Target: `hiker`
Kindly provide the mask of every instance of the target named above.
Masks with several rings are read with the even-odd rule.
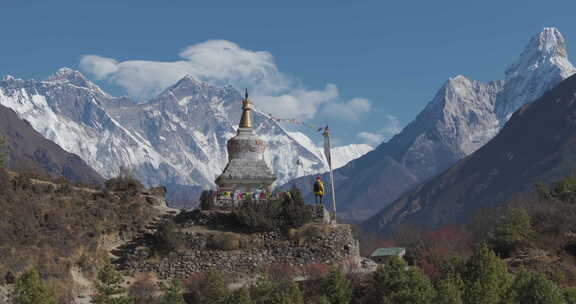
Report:
[[[322,204],[323,202],[324,189],[324,185],[322,181],[321,180],[320,176],[317,176],[313,187],[313,191],[315,196],[315,200],[316,204]]]

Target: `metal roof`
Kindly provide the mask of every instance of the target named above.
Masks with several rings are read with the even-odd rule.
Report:
[[[379,248],[374,251],[370,256],[372,257],[385,256],[397,256],[402,254],[406,252],[404,247],[389,247],[387,248]]]

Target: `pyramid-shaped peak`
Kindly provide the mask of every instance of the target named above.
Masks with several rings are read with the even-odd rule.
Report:
[[[89,89],[97,93],[102,95],[109,96],[108,94],[101,90],[101,88],[97,85],[88,80],[81,72],[66,67],[62,67],[53,74],[49,76],[45,82],[67,84],[71,84],[75,86]]]
[[[48,82],[68,82],[78,86],[82,86],[86,87],[90,84],[83,74],[76,70],[71,69],[66,67],[61,67],[63,68],[58,69],[54,74],[50,75],[47,79]]]
[[[464,76],[460,74],[457,75],[448,79],[448,83],[456,83],[465,82],[469,82],[470,80]]]
[[[551,27],[546,27],[539,33],[532,37],[530,41],[516,62],[509,67],[506,72],[506,79],[508,80],[521,75],[525,77],[534,74],[533,71],[540,70],[560,71],[560,74],[567,77],[574,73],[574,68],[568,59],[567,55],[565,39],[557,28]]]
[[[551,56],[559,56],[566,57],[567,55],[565,45],[565,40],[563,36],[557,28],[553,27],[546,27],[540,33],[533,37],[527,47],[527,49],[536,49],[545,54]]]

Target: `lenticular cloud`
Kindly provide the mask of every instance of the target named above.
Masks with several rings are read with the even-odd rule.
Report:
[[[253,101],[265,111],[286,117],[296,116],[305,119],[312,119],[321,107],[337,100],[338,96],[337,86],[328,83],[324,89],[314,90],[305,89],[299,80],[288,77],[279,71],[270,52],[247,50],[232,42],[224,40],[211,40],[205,42],[189,46],[179,53],[182,60],[169,62],[136,60],[118,61],[114,59],[96,55],[85,55],[81,57],[80,64],[81,69],[100,80],[106,80],[123,88],[131,96],[141,99],[152,97],[187,75],[199,80],[205,81],[218,85],[231,85],[239,89],[249,87]]]

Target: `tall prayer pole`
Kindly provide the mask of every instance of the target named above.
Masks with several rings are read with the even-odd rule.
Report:
[[[329,167],[330,179],[333,207],[333,224],[336,224],[336,201],[335,194],[334,181],[331,162],[331,147],[329,135],[329,130],[328,126],[326,126],[323,133],[322,134],[324,137],[324,152],[326,156]]]

